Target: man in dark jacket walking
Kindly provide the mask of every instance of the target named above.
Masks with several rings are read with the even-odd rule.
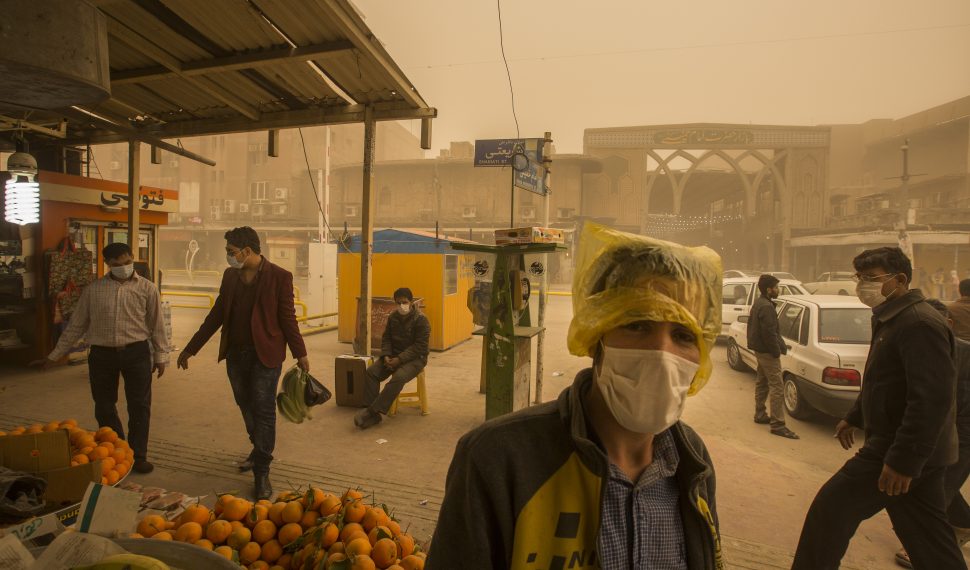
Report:
[[[382,339],[382,348],[380,357],[366,372],[369,388],[367,393],[373,394],[380,390],[380,384],[389,378],[390,380],[380,393],[367,407],[356,414],[354,421],[359,428],[365,429],[382,422],[381,414],[386,414],[406,384],[417,376],[426,367],[429,351],[430,324],[427,318],[414,307],[412,291],[407,288],[401,288],[394,292],[394,299],[399,309],[390,315]]]
[[[253,447],[252,452],[239,466],[240,471],[253,470],[256,499],[268,499],[272,494],[269,471],[276,438],[276,390],[288,347],[300,368],[309,372],[307,351],[295,317],[293,279],[291,273],[262,257],[258,234],[251,227],[239,227],[225,233],[227,262],[231,266],[225,270],[217,299],[203,323],[178,357],[178,368],[187,369],[189,361],[221,327],[218,361],[225,359],[234,399],[241,412],[248,435]]]
[[[757,359],[757,381],[755,393],[755,423],[770,424],[770,430],[772,434],[791,439],[800,439],[797,435],[786,426],[783,403],[783,383],[780,356],[787,353],[786,345],[780,334],[776,308],[772,300],[780,295],[779,279],[767,273],[759,277],[758,288],[761,295],[753,302],[747,328],[747,344],[749,349],[753,351]],[[766,401],[770,394],[770,418],[766,411]]]
[[[908,289],[912,273],[911,263],[899,247],[885,247],[865,251],[853,260],[857,282],[857,294],[862,302],[873,308],[872,338],[860,395],[853,407],[836,428],[836,435],[844,449],[852,448],[855,428],[864,429],[866,439],[861,449],[821,488],[807,513],[792,570],[836,570],[859,523],[886,508],[896,533],[917,569],[949,570],[967,568],[946,515],[944,489],[945,468],[957,461],[957,436],[955,419],[956,379],[953,336],[942,316],[925,302],[921,291]]]

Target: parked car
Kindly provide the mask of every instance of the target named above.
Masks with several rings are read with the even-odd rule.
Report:
[[[761,294],[756,287],[760,274],[755,276],[727,278],[723,279],[722,300],[722,329],[721,336],[727,336],[729,327],[739,316],[748,314],[755,298]],[[780,285],[781,295],[809,294],[799,281],[792,279],[780,279]]]
[[[820,274],[815,282],[804,283],[804,287],[812,294],[825,295],[850,295],[854,294],[856,285],[853,272],[827,272]]]
[[[787,413],[795,418],[806,418],[816,410],[833,417],[843,417],[852,406],[858,396],[868,355],[871,336],[871,309],[854,297],[834,295],[798,295],[778,298],[777,302],[779,315],[779,327],[789,352],[780,358],[784,380],[784,403]],[[727,350],[729,366],[736,370],[757,369],[755,354],[747,348],[747,317],[731,324]]]
[[[763,274],[769,274],[779,278],[780,279],[786,279],[797,280],[791,273],[778,271],[766,271],[744,270],[726,270],[723,275],[723,278],[750,277],[754,277],[756,278]]]

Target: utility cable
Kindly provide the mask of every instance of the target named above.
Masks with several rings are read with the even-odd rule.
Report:
[[[507,74],[511,99],[511,104],[512,112],[516,127],[516,138],[520,138],[519,122],[516,114],[515,101],[515,96],[507,57],[506,57],[504,45],[504,35],[501,8],[501,0],[497,0],[497,6],[499,30],[500,47],[503,60]]]
[[[313,177],[312,169],[309,162],[308,155],[302,130],[302,128],[298,128],[300,137],[308,175],[313,191],[314,200],[318,207],[319,211],[323,216],[323,219],[328,231],[329,235],[335,236],[337,242],[349,253],[352,252],[345,242],[348,236],[345,231],[338,239],[336,232],[333,231],[329,224],[328,215],[324,210],[317,193],[317,189]],[[329,145],[330,141],[328,139],[327,144],[329,153]]]

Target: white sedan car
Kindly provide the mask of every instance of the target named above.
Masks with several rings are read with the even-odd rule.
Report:
[[[787,414],[799,419],[809,417],[815,410],[841,419],[852,406],[858,396],[869,350],[872,311],[854,296],[828,295],[795,295],[777,298],[780,331],[789,350],[781,359],[784,382],[784,402]],[[747,348],[747,317],[732,324],[729,331],[727,352],[729,365],[736,370],[757,369],[755,354]]]
[[[759,276],[723,278],[722,295],[722,327],[721,336],[728,336],[728,330],[731,324],[740,316],[749,314],[753,302],[760,294],[757,287]],[[796,279],[780,279],[779,286],[782,295],[797,295],[810,293]]]

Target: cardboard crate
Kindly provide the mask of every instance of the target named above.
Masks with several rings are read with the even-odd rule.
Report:
[[[564,235],[561,229],[537,227],[525,227],[527,228],[495,229],[495,245],[501,245],[540,243],[564,243]]]
[[[335,398],[337,406],[360,407],[366,407],[378,394],[371,393],[366,379],[366,369],[374,362],[371,357],[352,355],[342,355],[335,358]]]

